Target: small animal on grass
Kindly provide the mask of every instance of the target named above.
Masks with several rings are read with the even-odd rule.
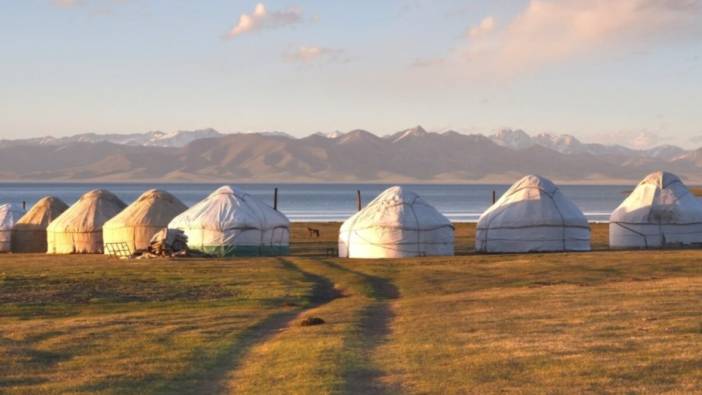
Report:
[[[308,232],[310,237],[314,236],[315,238],[319,238],[320,236],[320,230],[315,228],[307,227]]]
[[[325,322],[322,318],[311,316],[309,316],[300,322],[300,326],[312,326],[321,325],[325,323]]]

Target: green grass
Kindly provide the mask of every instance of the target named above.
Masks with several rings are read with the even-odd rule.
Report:
[[[39,390],[51,392],[76,391],[133,392],[198,392],[205,381],[217,379],[211,376],[216,367],[242,356],[248,337],[256,336],[256,328],[280,315],[305,307],[310,301],[309,289],[311,285],[302,272],[283,265],[276,259],[259,259],[233,265],[231,261],[185,262],[154,261],[134,263],[109,259],[101,256],[54,257],[33,255],[0,257],[0,360],[0,391],[32,392]]]
[[[602,251],[607,228],[596,225],[593,237],[599,251],[581,254],[485,255],[390,260],[343,260],[319,255],[334,244],[335,225],[318,225],[323,235],[311,241],[303,229],[294,229],[293,257],[251,259],[122,261],[99,256],[0,255],[0,393],[492,393],[505,391],[535,393],[700,392],[702,380],[702,251]],[[302,327],[299,322],[310,314],[325,319],[325,325]],[[470,244],[472,227],[462,226],[457,230],[461,244]]]

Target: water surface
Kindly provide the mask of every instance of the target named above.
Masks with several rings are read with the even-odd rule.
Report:
[[[239,188],[272,204],[274,187],[279,189],[279,209],[293,221],[342,221],[356,211],[356,190],[360,190],[365,205],[390,185],[370,184],[235,184]],[[60,198],[70,205],[84,193],[92,189],[101,188],[110,190],[127,203],[131,203],[144,191],[153,188],[163,189],[172,193],[190,207],[223,184],[161,183],[0,183],[0,203],[12,203],[21,205],[24,200],[29,207],[42,197],[50,194]],[[416,192],[450,219],[457,222],[476,222],[481,214],[491,205],[493,190],[498,197],[508,189],[509,185],[498,184],[470,185],[408,184],[403,185]],[[610,212],[618,206],[633,186],[621,186],[565,185],[560,187],[562,192],[576,203],[591,221],[607,221]]]

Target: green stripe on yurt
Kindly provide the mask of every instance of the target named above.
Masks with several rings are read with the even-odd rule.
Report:
[[[243,257],[266,256],[278,256],[289,255],[289,246],[233,246],[229,245],[227,246],[205,246],[201,248],[201,252],[220,257]]]

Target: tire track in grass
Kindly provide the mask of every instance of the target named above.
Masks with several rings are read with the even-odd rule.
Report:
[[[335,288],[333,282],[326,278],[303,270],[298,266],[285,259],[279,259],[279,263],[287,270],[301,274],[306,281],[312,283],[308,304],[302,309],[297,309],[274,314],[254,325],[242,333],[226,353],[219,358],[215,364],[216,368],[209,374],[210,379],[205,384],[197,393],[227,393],[227,381],[232,372],[239,368],[248,352],[254,347],[267,341],[289,325],[302,312],[324,305],[341,296],[340,292]]]
[[[336,298],[323,297],[327,302],[299,312],[296,319],[290,321],[277,333],[252,347],[239,365],[232,371],[229,380],[229,393],[235,393],[398,393],[400,389],[387,387],[382,380],[386,373],[374,362],[374,352],[387,341],[390,331],[390,324],[394,315],[389,301],[400,296],[397,288],[387,279],[356,271],[330,260],[289,258],[281,261],[314,276],[318,285],[316,293],[321,295],[336,292]],[[292,323],[312,314],[319,316],[326,320],[326,324],[313,327],[301,327]],[[343,290],[343,298],[338,298],[338,289]]]
[[[364,278],[350,272],[338,270],[315,259],[303,258],[288,258],[287,261],[305,271],[332,280],[336,289],[343,290],[343,297],[300,313],[297,320],[268,341],[251,349],[240,368],[231,374],[229,388],[230,393],[245,394],[272,393],[292,393],[307,394],[348,392],[346,376],[347,367],[355,363],[360,363],[359,348],[349,342],[357,331],[362,311],[372,300],[365,296],[369,287]],[[321,317],[327,322],[323,325],[306,327],[297,326],[297,321],[309,315]]]
[[[400,294],[398,288],[388,279],[353,270],[332,261],[322,261],[322,263],[337,270],[346,272],[362,278],[368,286],[365,294],[373,301],[360,311],[360,318],[357,332],[346,341],[348,346],[359,350],[356,358],[348,363],[344,373],[345,388],[344,392],[352,394],[369,394],[400,393],[400,388],[390,388],[387,384],[382,382],[382,378],[385,372],[373,362],[373,354],[378,348],[389,340],[390,332],[390,325],[395,316],[390,301],[399,298]]]

